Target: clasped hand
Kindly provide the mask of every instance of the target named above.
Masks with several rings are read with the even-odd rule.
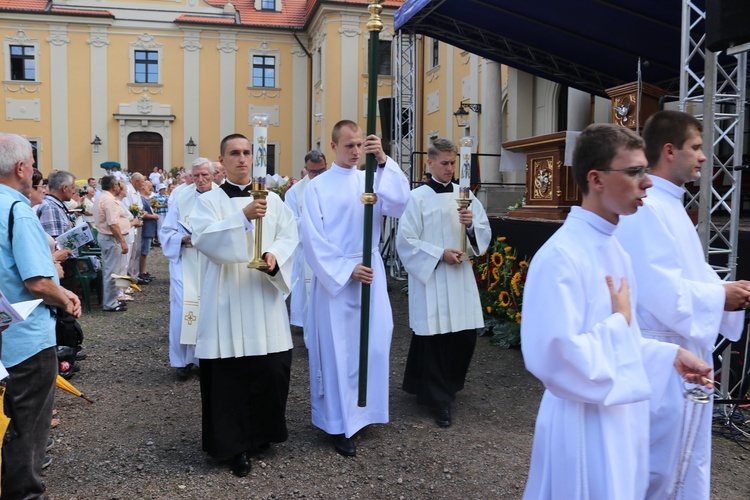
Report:
[[[265,216],[267,208],[267,200],[263,199],[257,199],[246,205],[243,209],[243,213],[249,221],[255,220],[261,218]]]

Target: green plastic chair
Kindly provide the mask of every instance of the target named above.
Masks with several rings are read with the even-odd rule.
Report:
[[[102,304],[102,275],[101,270],[96,270],[87,255],[80,255],[77,259],[76,274],[76,278],[80,285],[83,297],[83,302],[86,312],[91,312],[91,293],[92,287],[97,293],[98,299],[98,303]]]

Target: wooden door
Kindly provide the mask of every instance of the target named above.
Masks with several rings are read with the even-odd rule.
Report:
[[[131,173],[139,172],[147,176],[152,172],[154,167],[164,168],[163,163],[163,140],[160,134],[150,132],[133,132],[128,137],[128,171]]]

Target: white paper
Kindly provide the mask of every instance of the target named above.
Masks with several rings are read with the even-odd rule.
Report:
[[[24,321],[29,315],[42,301],[42,299],[35,299],[11,304],[4,295],[0,292],[0,326],[7,326],[15,323]]]
[[[81,246],[93,241],[93,235],[88,224],[82,224],[67,231],[56,238],[57,245],[59,249],[66,249],[71,251],[74,257],[78,257],[78,250]]]

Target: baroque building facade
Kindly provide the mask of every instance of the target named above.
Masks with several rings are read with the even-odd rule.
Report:
[[[3,80],[1,90],[5,113],[4,131],[22,134],[35,144],[38,163],[45,175],[53,169],[69,170],[80,178],[102,175],[100,163],[112,159],[131,171],[149,172],[155,165],[166,169],[189,164],[199,156],[218,158],[220,138],[235,132],[252,136],[251,121],[254,113],[269,113],[269,168],[282,175],[299,176],[306,151],[318,147],[331,158],[330,131],[334,123],[345,118],[365,124],[367,111],[368,0],[0,0],[0,38],[3,42]],[[446,137],[456,141],[463,135],[475,136],[474,152],[500,155],[502,142],[563,130],[579,130],[592,121],[609,121],[610,102],[543,80],[420,35],[416,39],[415,150],[424,152],[435,137]],[[381,57],[377,80],[379,99],[393,96],[395,73],[393,13],[405,0],[385,0],[379,50]],[[485,196],[515,190],[507,185],[523,183],[524,172],[501,170],[497,155],[480,158]],[[459,127],[453,114],[461,102],[482,104],[481,113],[470,111],[467,128]],[[417,157],[412,165],[416,179],[425,166],[424,158]]]

